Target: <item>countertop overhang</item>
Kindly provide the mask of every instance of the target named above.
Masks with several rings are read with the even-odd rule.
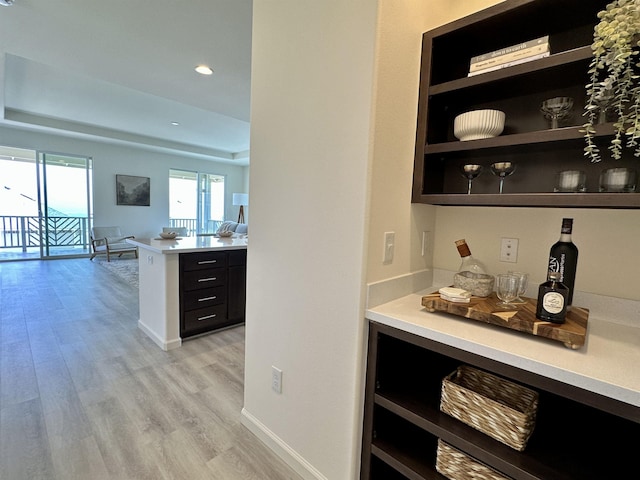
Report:
[[[610,322],[597,318],[589,318],[586,344],[577,350],[570,349],[558,342],[443,313],[429,313],[421,304],[422,297],[435,289],[426,289],[368,309],[365,314],[367,319],[513,366],[636,406],[640,408],[640,328]]]
[[[150,251],[162,254],[169,254],[190,253],[206,251],[242,249],[247,249],[248,239],[246,236],[219,237],[206,235],[208,236],[182,237],[171,240],[158,239],[154,238],[143,238],[127,239],[127,242]]]

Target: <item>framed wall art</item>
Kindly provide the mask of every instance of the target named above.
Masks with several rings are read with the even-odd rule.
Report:
[[[116,174],[116,193],[117,205],[150,206],[150,178],[137,176],[123,175]]]

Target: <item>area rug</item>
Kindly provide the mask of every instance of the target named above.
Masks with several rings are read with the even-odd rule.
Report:
[[[106,269],[130,285],[139,288],[138,263],[138,259],[134,258],[117,257],[112,257],[111,261],[107,262],[106,256],[99,256],[94,258],[93,262],[101,267]]]

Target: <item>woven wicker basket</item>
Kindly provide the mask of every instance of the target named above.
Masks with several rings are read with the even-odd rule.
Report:
[[[538,393],[504,379],[466,365],[463,365],[443,380],[440,410],[503,443],[519,451],[524,450],[535,425],[538,400]]]
[[[438,472],[451,480],[511,480],[510,478],[503,475],[454,448],[440,439],[438,439],[436,466]]]

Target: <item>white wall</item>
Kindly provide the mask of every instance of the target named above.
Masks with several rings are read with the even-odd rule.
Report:
[[[254,0],[253,21],[250,202],[253,207],[248,255],[244,422],[283,454],[304,464],[308,478],[347,479],[357,475],[360,434],[360,365],[363,355],[363,301],[366,209],[369,160],[373,71],[377,0],[346,1]],[[273,392],[270,384],[272,364],[283,370],[283,392],[279,395]]]
[[[361,352],[362,300],[358,286],[360,255],[365,254],[365,280],[373,282],[431,268],[455,270],[460,261],[452,241],[466,237],[475,255],[484,259],[495,273],[513,267],[531,272],[534,283],[543,277],[550,244],[557,239],[562,216],[575,217],[574,237],[581,250],[577,287],[591,292],[637,299],[640,295],[633,277],[639,258],[634,249],[640,226],[640,210],[627,210],[437,207],[410,203],[422,32],[500,2],[493,0],[420,0],[328,2],[254,1],[251,198],[254,203],[249,264],[245,422],[291,462],[306,466],[306,478],[357,479],[361,414],[362,362],[365,351]],[[507,265],[496,260],[500,237],[520,238],[519,263]],[[391,264],[382,264],[382,238],[386,231],[396,232],[395,258]],[[270,391],[270,365],[284,369],[284,392],[279,396]],[[366,62],[373,43],[370,20],[378,2],[374,72]],[[432,250],[425,257],[421,255],[421,231],[432,232]],[[367,173],[365,131],[370,118],[370,165]],[[373,104],[367,105],[366,97],[373,79]],[[369,188],[368,207],[360,202],[365,188]],[[367,233],[361,238],[363,221]]]
[[[640,290],[635,279],[640,257],[635,246],[640,235],[640,210],[533,208],[438,207],[424,205],[410,205],[420,60],[420,37],[422,32],[500,2],[492,0],[456,1],[432,0],[428,2],[407,0],[398,2],[381,2],[376,99],[376,122],[369,237],[370,245],[367,264],[367,282],[373,282],[429,268],[456,270],[461,262],[453,241],[462,238],[467,238],[474,255],[483,260],[493,274],[515,269],[530,272],[532,284],[544,281],[550,245],[558,239],[562,217],[574,217],[574,240],[580,249],[576,289],[581,291],[636,300],[640,300]],[[519,238],[518,262],[514,264],[498,261],[501,237]],[[385,231],[396,231],[396,254],[393,264],[382,264],[382,240]],[[432,231],[432,250],[424,258],[421,254],[421,235],[423,231]]]
[[[439,262],[433,258],[434,246],[440,241],[436,219],[447,222],[437,207],[411,203],[411,197],[421,54],[423,32],[427,31],[466,15],[500,2],[493,0],[403,0],[380,2],[380,18],[378,32],[376,87],[376,118],[374,139],[374,160],[372,170],[369,241],[371,246],[368,253],[367,266],[367,282],[374,282],[434,267],[442,268]],[[382,264],[382,251],[384,232],[395,231],[396,245],[393,263]],[[430,231],[431,248],[422,256],[422,234]]]
[[[122,145],[16,129],[8,127],[0,127],[0,145],[92,157],[93,162],[94,210],[94,225],[120,225],[124,233],[142,237],[154,236],[169,222],[168,181],[169,168],[176,168],[225,175],[226,200],[225,213],[226,219],[237,220],[238,208],[232,205],[232,192],[245,192],[248,173],[247,168],[196,158],[153,151],[135,146]],[[150,206],[116,206],[115,174],[120,174],[150,177],[151,191]]]

